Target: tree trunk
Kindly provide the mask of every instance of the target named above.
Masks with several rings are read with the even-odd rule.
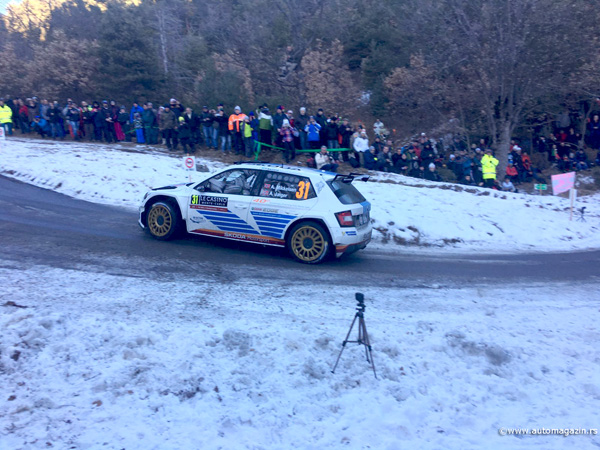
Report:
[[[165,22],[164,13],[161,9],[157,9],[156,12],[160,42],[161,53],[164,73],[167,74],[169,73],[169,68],[167,52],[167,42],[166,31],[167,33]]]
[[[499,136],[496,154],[496,158],[500,161],[497,167],[497,175],[498,179],[502,179],[506,172],[506,168],[508,164],[508,157],[510,150],[510,145],[512,136],[513,128],[514,128],[508,120],[499,126]]]

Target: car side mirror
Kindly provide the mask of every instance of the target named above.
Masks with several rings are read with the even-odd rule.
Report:
[[[200,192],[205,192],[205,187],[204,185],[200,185],[195,188],[195,189]]]

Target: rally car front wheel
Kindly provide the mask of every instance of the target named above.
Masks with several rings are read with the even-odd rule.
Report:
[[[151,235],[155,238],[161,240],[167,240],[175,236],[179,220],[175,208],[170,203],[164,202],[157,202],[152,204],[148,212],[147,219],[147,224]]]
[[[310,221],[306,222],[302,222],[294,226],[288,236],[286,243],[288,250],[294,259],[303,263],[312,264],[316,264],[322,262],[328,255],[330,247],[330,239],[326,230],[317,222]]]

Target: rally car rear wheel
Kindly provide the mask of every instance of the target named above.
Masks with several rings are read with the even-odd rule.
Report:
[[[287,243],[287,247],[292,257],[301,262],[309,264],[316,264],[321,262],[327,257],[330,247],[330,242],[329,235],[321,225],[315,222],[309,221],[300,223],[293,227],[288,237]]]
[[[161,240],[167,240],[173,237],[177,229],[178,223],[178,218],[174,207],[170,204],[166,202],[155,202],[150,208],[147,217],[147,222],[150,233],[154,238]]]

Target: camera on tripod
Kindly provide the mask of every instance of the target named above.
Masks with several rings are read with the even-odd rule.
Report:
[[[365,311],[366,306],[364,302],[364,296],[362,293],[358,293],[358,291],[355,295],[355,298],[357,302],[357,306],[356,310],[362,313],[363,312]]]
[[[365,322],[364,315],[365,310],[364,295],[358,292],[354,294],[357,302],[356,311],[357,311],[351,324],[345,339],[342,343],[342,347],[334,366],[331,372],[334,373],[336,369],[347,343],[356,343],[365,347],[365,352],[366,360],[372,368],[375,377],[377,380],[377,376],[374,363],[372,356],[372,350]],[[350,335],[357,319],[358,319],[358,335],[357,340],[349,340]]]

